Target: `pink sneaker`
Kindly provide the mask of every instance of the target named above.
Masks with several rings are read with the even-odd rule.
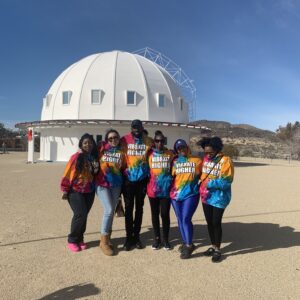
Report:
[[[77,252],[81,251],[81,249],[78,244],[74,243],[68,243],[67,246],[69,249],[70,250],[73,252]]]
[[[79,246],[81,250],[86,250],[88,246],[87,245],[86,243],[82,242],[81,243],[80,241]]]

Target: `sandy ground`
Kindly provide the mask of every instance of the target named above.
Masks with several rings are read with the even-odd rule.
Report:
[[[279,161],[254,161],[237,163],[232,202],[225,212],[223,229],[224,233],[223,253],[224,257],[221,263],[213,264],[210,259],[201,255],[209,243],[202,210],[200,205],[194,216],[194,235],[197,248],[190,260],[181,260],[178,253],[179,237],[175,216],[172,210],[171,241],[175,248],[171,251],[159,250],[154,252],[151,248],[152,236],[149,204],[146,200],[141,238],[147,246],[144,250],[122,251],[121,246],[124,240],[124,218],[115,218],[113,240],[119,251],[115,257],[105,257],[98,247],[99,233],[98,233],[102,209],[97,198],[88,219],[88,226],[85,238],[89,245],[89,249],[78,253],[70,253],[65,246],[72,214],[67,202],[60,199],[59,183],[65,164],[55,163],[25,164],[26,153],[13,153],[0,156],[0,191],[1,199],[0,222],[0,299],[181,299],[300,299],[300,164],[295,162]]]

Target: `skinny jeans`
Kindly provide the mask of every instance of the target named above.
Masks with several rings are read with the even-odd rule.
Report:
[[[71,223],[71,228],[70,233],[68,236],[68,243],[78,243],[83,242],[84,238],[83,238],[86,228],[88,214],[93,204],[94,200],[95,192],[89,193],[80,193],[72,191],[69,193],[68,200],[69,204],[73,212],[73,217]]]
[[[121,189],[121,186],[113,187],[114,188],[109,188],[101,186],[97,186],[96,191],[98,197],[104,209],[101,228],[100,229],[101,234],[104,235],[110,234],[112,230],[112,226],[114,217],[115,209],[118,203]]]
[[[177,219],[179,228],[183,242],[187,245],[191,245],[192,244],[193,236],[193,227],[192,218],[198,206],[199,202],[199,195],[198,195],[186,199],[181,201],[172,200],[171,202],[175,212]]]

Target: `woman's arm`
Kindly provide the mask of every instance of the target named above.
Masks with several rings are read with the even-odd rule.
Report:
[[[230,187],[233,180],[234,174],[234,167],[232,161],[228,156],[222,158],[225,160],[222,165],[219,178],[214,179],[210,179],[207,185],[207,188],[210,189],[217,189],[224,190],[229,188]]]
[[[76,154],[72,156],[68,162],[64,171],[63,177],[62,177],[60,186],[61,190],[64,194],[68,194],[71,188],[72,182],[75,176],[76,170],[76,162],[78,155],[78,153],[76,153]]]

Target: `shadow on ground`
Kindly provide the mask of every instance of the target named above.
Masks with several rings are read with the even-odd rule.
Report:
[[[249,162],[244,162],[238,161],[234,161],[234,167],[249,167],[260,166],[264,166],[269,165],[265,163]]]
[[[41,300],[49,300],[56,299],[71,300],[75,299],[84,298],[95,295],[100,294],[100,289],[98,289],[95,285],[90,283],[91,284],[80,284],[67,287],[54,292],[41,298],[38,299]]]
[[[227,217],[224,217],[223,232],[223,243],[227,245],[222,248],[224,258],[231,256],[270,250],[300,246],[300,232],[295,231],[295,229],[289,226],[280,226],[279,224],[267,223],[256,223],[226,222]],[[196,224],[194,227],[194,242],[198,248],[210,245],[206,225],[204,224]],[[52,237],[9,243],[0,244],[0,248],[16,245],[31,243],[39,243],[51,240],[67,239],[67,236],[56,236]],[[151,226],[143,226],[141,235],[141,239],[145,246],[151,246],[153,241],[153,235]],[[181,244],[181,240],[178,228],[174,222],[170,230],[170,241],[173,247],[175,247]],[[230,216],[230,219],[261,215],[300,213],[300,210],[294,210],[292,211],[285,211],[265,212],[253,214],[236,216]],[[99,236],[98,232],[86,232],[85,239],[89,248],[99,247],[99,239],[95,240],[89,240],[89,236],[96,234]],[[125,239],[125,237],[114,238],[114,231],[112,234],[112,240],[116,250],[116,256],[119,251],[123,251],[122,247]],[[195,253],[193,257],[201,256],[201,253]],[[121,229],[116,231],[121,232],[125,235],[125,230]],[[196,220],[193,222],[206,222],[203,220]]]
[[[267,223],[252,223],[231,222],[223,224],[223,243],[229,244],[221,248],[225,258],[229,256],[239,255],[257,252],[260,251],[267,251],[275,249],[287,248],[296,246],[300,246],[300,232],[295,232],[294,228],[288,226],[280,227],[279,224]],[[194,242],[197,248],[202,247],[209,246],[210,242],[208,236],[206,225],[200,225],[196,224],[194,227]],[[170,241],[173,247],[178,246],[181,242],[178,227],[176,226],[170,228]],[[145,246],[151,246],[153,241],[153,235],[151,227],[147,227],[147,231],[141,233],[140,237]],[[112,234],[112,239],[113,243],[116,247],[116,256],[121,249],[124,242],[124,238],[114,238]],[[99,241],[98,240],[88,242],[89,247],[98,247]],[[201,256],[201,253],[196,253],[192,256],[196,257]]]

